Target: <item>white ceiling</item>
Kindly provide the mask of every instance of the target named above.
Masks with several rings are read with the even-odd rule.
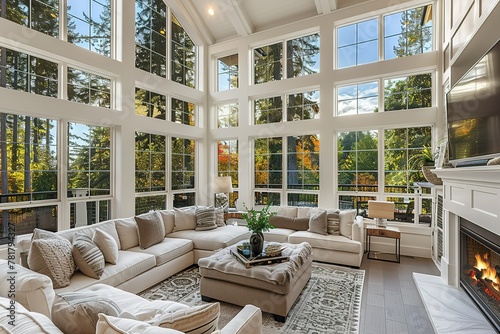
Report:
[[[174,0],[178,6],[182,3],[185,14],[189,16],[188,20],[194,23],[202,33],[206,43],[211,44],[247,35],[304,19],[331,12],[337,9],[346,7],[368,0]],[[208,10],[212,6],[216,15],[209,15]],[[166,0],[167,4],[173,0]]]

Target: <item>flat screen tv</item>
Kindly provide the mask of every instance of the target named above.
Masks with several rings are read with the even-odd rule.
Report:
[[[456,167],[485,165],[489,159],[500,156],[500,40],[464,75],[448,93],[446,97],[448,135],[448,149],[450,162]]]

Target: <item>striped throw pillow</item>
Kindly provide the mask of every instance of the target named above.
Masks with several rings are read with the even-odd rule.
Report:
[[[199,231],[210,230],[217,228],[216,219],[215,209],[212,205],[208,207],[197,207],[195,211],[196,221],[197,226],[195,230]]]
[[[72,248],[73,257],[77,266],[82,273],[90,277],[94,278],[99,279],[103,273],[104,269],[105,263],[104,255],[98,247],[92,240],[89,236],[81,234],[76,234],[73,240],[73,250]]]

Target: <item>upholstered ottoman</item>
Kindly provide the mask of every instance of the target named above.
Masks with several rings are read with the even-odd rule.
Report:
[[[287,314],[311,276],[312,248],[308,243],[294,244],[284,243],[285,248],[283,255],[289,256],[289,261],[275,264],[254,266],[247,268],[229,253],[231,249],[236,250],[236,245],[224,249],[209,257],[200,259],[198,263],[201,275],[200,290],[203,301],[219,300],[242,306],[250,303],[260,308],[265,312],[272,313],[277,321],[285,322]]]

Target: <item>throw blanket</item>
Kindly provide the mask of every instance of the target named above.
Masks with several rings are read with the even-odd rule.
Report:
[[[252,267],[247,269],[237,260],[230,253],[230,249],[236,250],[236,246],[226,247],[215,254],[209,257],[200,259],[198,263],[200,268],[204,268],[214,270],[228,274],[249,277],[266,282],[278,285],[285,285],[289,283],[306,260],[312,256],[312,247],[306,242],[299,244],[281,244],[287,248],[281,253],[285,256],[289,256],[289,261],[285,262],[268,265],[261,265]]]

